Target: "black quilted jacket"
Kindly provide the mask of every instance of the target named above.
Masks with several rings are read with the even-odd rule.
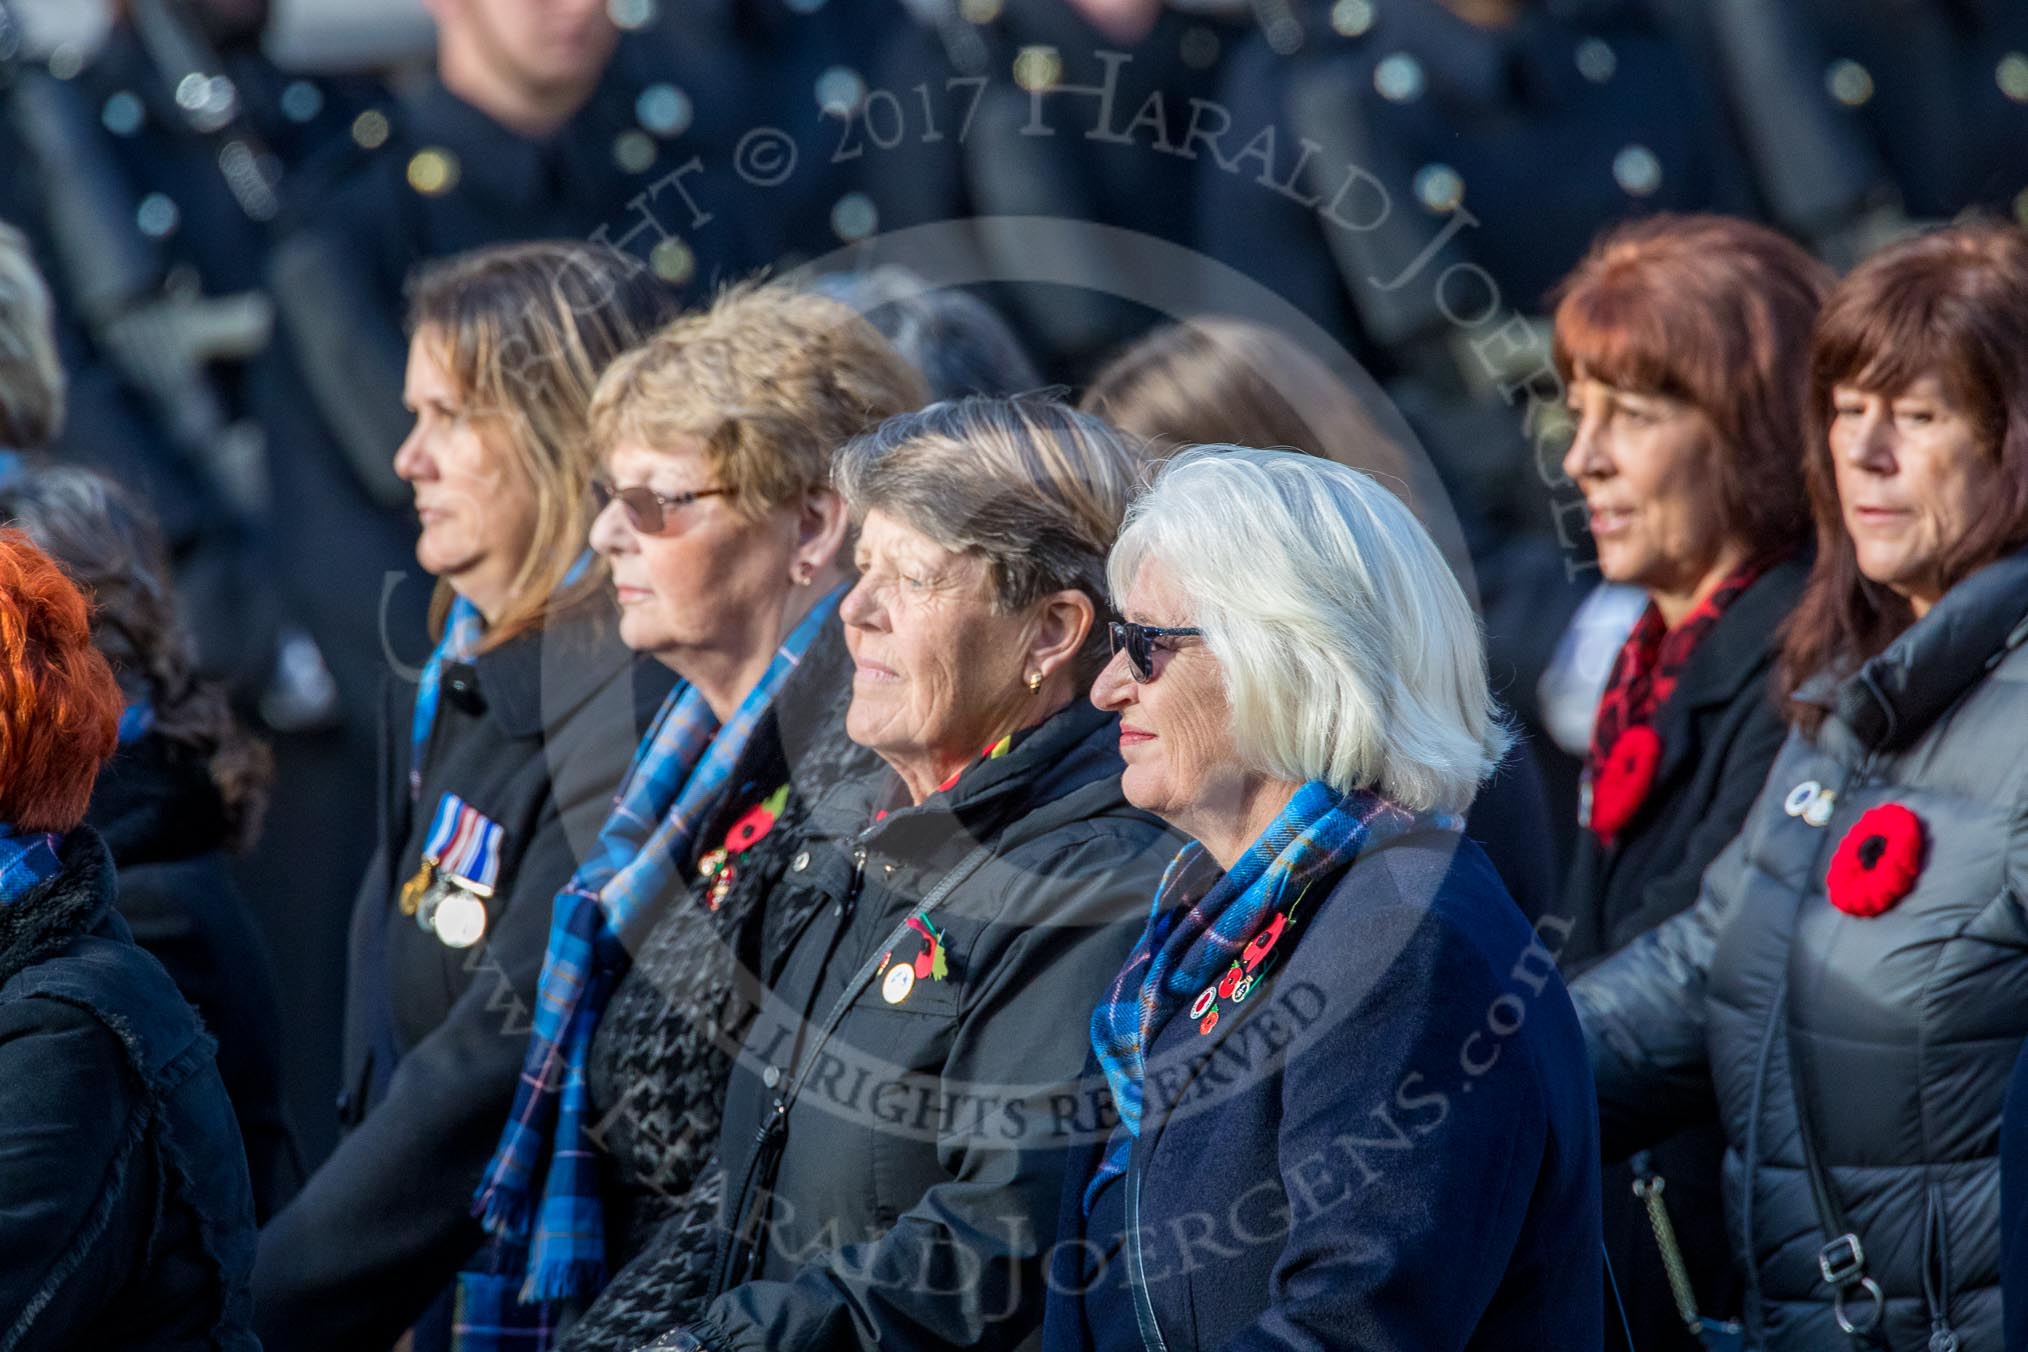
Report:
[[[1851,1352],[1816,1261],[1825,1236],[1799,1144],[1797,1093],[1808,1094],[1809,1116],[1835,1201],[1864,1245],[1868,1272],[1884,1292],[1883,1345],[1897,1352],[1941,1346],[2000,1348],[1998,1133],[2008,1074],[2028,1032],[2028,839],[2023,839],[2028,800],[2028,551],[1994,563],[1960,584],[1884,652],[1843,680],[1818,679],[1799,694],[1829,710],[1817,736],[1792,732],[1742,833],[1706,872],[1698,904],[1590,973],[1573,988],[1594,1063],[1607,1153],[1623,1153],[1715,1108],[1729,1138],[1724,1169],[1729,1226],[1747,1278],[1751,1334],[1770,1352]],[[1893,802],[1919,816],[1928,842],[1913,890],[1886,914],[1861,920],[1830,905],[1824,880],[1832,853],[1863,811]],[[1836,795],[1827,821],[1790,813],[1813,784]],[[1864,1319],[1872,1302],[1861,1293],[1851,1303]]]

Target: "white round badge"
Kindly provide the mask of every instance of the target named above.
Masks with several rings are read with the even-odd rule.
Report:
[[[1784,811],[1792,817],[1801,817],[1817,798],[1821,790],[1820,784],[1813,780],[1806,780],[1794,786],[1789,792],[1784,801]]]
[[[900,963],[890,968],[882,984],[882,997],[888,1004],[898,1004],[905,1000],[912,990],[915,980],[912,964]]]
[[[447,946],[458,949],[471,947],[483,937],[487,926],[487,916],[484,905],[477,897],[461,890],[443,899],[433,912],[432,925],[438,938]]]
[[[1826,789],[1820,792],[1807,806],[1802,814],[1802,819],[1811,827],[1822,828],[1828,825],[1834,815],[1836,796],[1835,791]]]

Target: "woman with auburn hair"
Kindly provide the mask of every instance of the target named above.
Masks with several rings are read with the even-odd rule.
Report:
[[[102,838],[83,823],[99,769],[116,750],[123,699],[108,664],[93,642],[88,606],[75,585],[18,531],[0,531],[0,942],[0,1209],[0,1345],[23,1350],[134,1347],[254,1351],[249,1286],[254,1237],[250,1185],[230,1102],[213,1060],[213,1045],[160,964],[136,947],[115,906],[114,866]]]
[[[1561,962],[1580,971],[1693,904],[1703,871],[1740,828],[1787,729],[1770,691],[1781,624],[1798,600],[1808,570],[1802,372],[1814,319],[1834,277],[1797,245],[1759,225],[1727,218],[1656,216],[1604,234],[1562,286],[1555,316],[1555,356],[1577,426],[1562,466],[1584,495],[1602,579],[1643,589],[1649,601],[1613,665],[1586,756],[1577,840],[1562,908]],[[1670,1280],[1664,1245],[1679,1240],[1698,1310],[1728,1315],[1739,1305],[1738,1279],[1727,1256],[1718,1174],[1723,1142],[1715,1127],[1702,1127],[1608,1170],[1604,1198],[1608,1248],[1638,1347],[1694,1349],[1698,1344]],[[1664,1186],[1675,1237],[1657,1233],[1636,1194]]]
[[[1442,509],[1443,493],[1433,474],[1406,455],[1349,383],[1291,339],[1266,326],[1240,319],[1212,317],[1160,326],[1117,355],[1095,376],[1080,405],[1157,448],[1197,444],[1228,444],[1265,449],[1294,449],[1368,473],[1404,501],[1433,535],[1462,585],[1470,589],[1471,569],[1457,523]],[[1530,747],[1518,737],[1475,801],[1465,833],[1484,848],[1517,904],[1532,920],[1553,908],[1556,892],[1551,827],[1541,769]]]
[[[414,1325],[418,1352],[449,1344],[453,1281],[467,1264],[480,1282],[506,1261],[471,1218],[469,1200],[513,1097],[554,899],[598,830],[646,722],[672,682],[663,668],[637,658],[621,640],[604,573],[587,549],[595,465],[587,443],[592,394],[603,370],[663,318],[665,297],[651,275],[612,250],[568,242],[493,247],[431,266],[412,285],[405,401],[417,418],[393,465],[415,491],[419,562],[439,579],[432,617],[439,640],[412,688],[391,688],[384,708],[380,840],[353,912],[340,1144],[294,1202],[263,1228],[255,1289],[262,1336],[269,1349],[348,1349],[392,1343]]]
[[[1705,873],[1697,903],[1587,974],[1574,987],[1591,1051],[1607,1148],[1631,1150],[1718,1110],[1726,1134],[1725,1188],[1737,1260],[1746,1279],[1746,1342],[1776,1352],[2002,1347],[1999,1239],[2002,1094],[2028,1030],[2028,956],[2018,895],[2028,866],[2028,758],[2021,754],[2028,696],[2028,234],[1982,223],[1923,234],[1883,249],[1835,287],[1817,321],[1807,366],[1805,478],[1818,541],[1810,582],[1785,634],[1775,681],[1792,726],[1741,832]]]

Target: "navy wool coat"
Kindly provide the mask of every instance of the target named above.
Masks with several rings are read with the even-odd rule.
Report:
[[[1101,1132],[1074,1153],[1053,1260],[1044,1345],[1052,1352],[1114,1351],[1122,1328],[1139,1330],[1144,1348],[1397,1350],[1548,1348],[1595,1352],[1601,1345],[1598,1149],[1592,1088],[1577,1019],[1550,957],[1475,844],[1446,833],[1415,832],[1364,853],[1332,883],[1327,900],[1281,942],[1290,949],[1262,987],[1225,1011],[1208,1036],[1186,1011],[1166,1021],[1149,1049],[1145,1116],[1126,1177],[1123,1235],[1082,1234],[1082,1193],[1102,1149]],[[1114,1255],[1103,1272],[1092,1267],[1099,1251]]]

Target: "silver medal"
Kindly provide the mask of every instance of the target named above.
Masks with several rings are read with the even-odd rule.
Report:
[[[431,918],[431,926],[438,939],[449,947],[457,949],[469,948],[483,939],[487,926],[487,915],[483,900],[461,889],[454,889],[435,906]]]

